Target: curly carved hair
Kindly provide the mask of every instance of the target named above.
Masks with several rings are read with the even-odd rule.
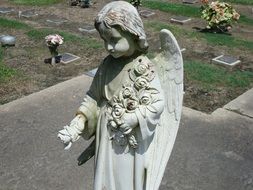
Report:
[[[123,1],[115,1],[110,3],[109,3],[105,6],[102,9],[98,14],[95,20],[95,27],[100,33],[99,28],[100,24],[102,23],[108,28],[119,26],[122,30],[130,33],[138,38],[138,42],[137,42],[140,49],[140,51],[144,52],[148,49],[148,45],[145,32],[144,33],[144,28],[143,23],[135,7],[130,4],[130,3]]]

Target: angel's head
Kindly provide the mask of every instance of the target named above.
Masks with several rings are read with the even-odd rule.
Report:
[[[115,1],[108,4],[100,11],[95,20],[95,27],[99,32],[101,37],[104,41],[106,50],[114,57],[116,58],[124,56],[130,56],[137,52],[144,52],[148,49],[148,45],[142,21],[135,7],[134,8],[131,4],[124,1]]]

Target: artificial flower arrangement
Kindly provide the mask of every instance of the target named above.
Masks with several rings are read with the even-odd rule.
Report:
[[[239,20],[240,16],[240,14],[236,12],[236,10],[230,4],[223,2],[216,1],[214,2],[210,2],[210,4],[208,0],[201,0],[201,1],[203,5],[201,6],[202,12],[201,18],[205,19],[208,23],[207,27],[205,28],[212,30],[220,32],[225,32],[229,31],[232,27],[231,24],[234,22]]]
[[[59,45],[63,44],[63,39],[65,39],[61,36],[57,34],[53,34],[49,35],[45,37],[46,43],[48,47],[52,57],[50,60],[51,60],[50,62],[48,58],[47,60],[46,58],[45,63],[51,62],[52,63],[58,63],[60,62],[60,58],[62,57],[58,56],[58,51],[57,49]]]

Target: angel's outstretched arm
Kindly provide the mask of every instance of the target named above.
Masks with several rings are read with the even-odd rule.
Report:
[[[74,142],[78,140],[81,136],[85,139],[89,139],[90,138],[94,135],[96,127],[97,117],[98,111],[97,102],[99,102],[101,91],[100,93],[101,82],[101,78],[100,71],[101,73],[101,68],[99,68],[94,78],[90,88],[76,113],[76,117],[70,122],[70,125],[65,126],[64,129],[60,130],[58,134],[58,136],[66,146],[68,148],[70,148],[72,142]]]

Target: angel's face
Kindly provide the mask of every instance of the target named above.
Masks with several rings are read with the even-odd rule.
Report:
[[[99,28],[99,32],[102,39],[104,40],[105,48],[114,58],[124,57],[128,57],[132,55],[136,50],[136,48],[134,40],[132,35],[128,33],[123,31],[120,29],[115,27],[109,28],[105,27],[102,23]]]

